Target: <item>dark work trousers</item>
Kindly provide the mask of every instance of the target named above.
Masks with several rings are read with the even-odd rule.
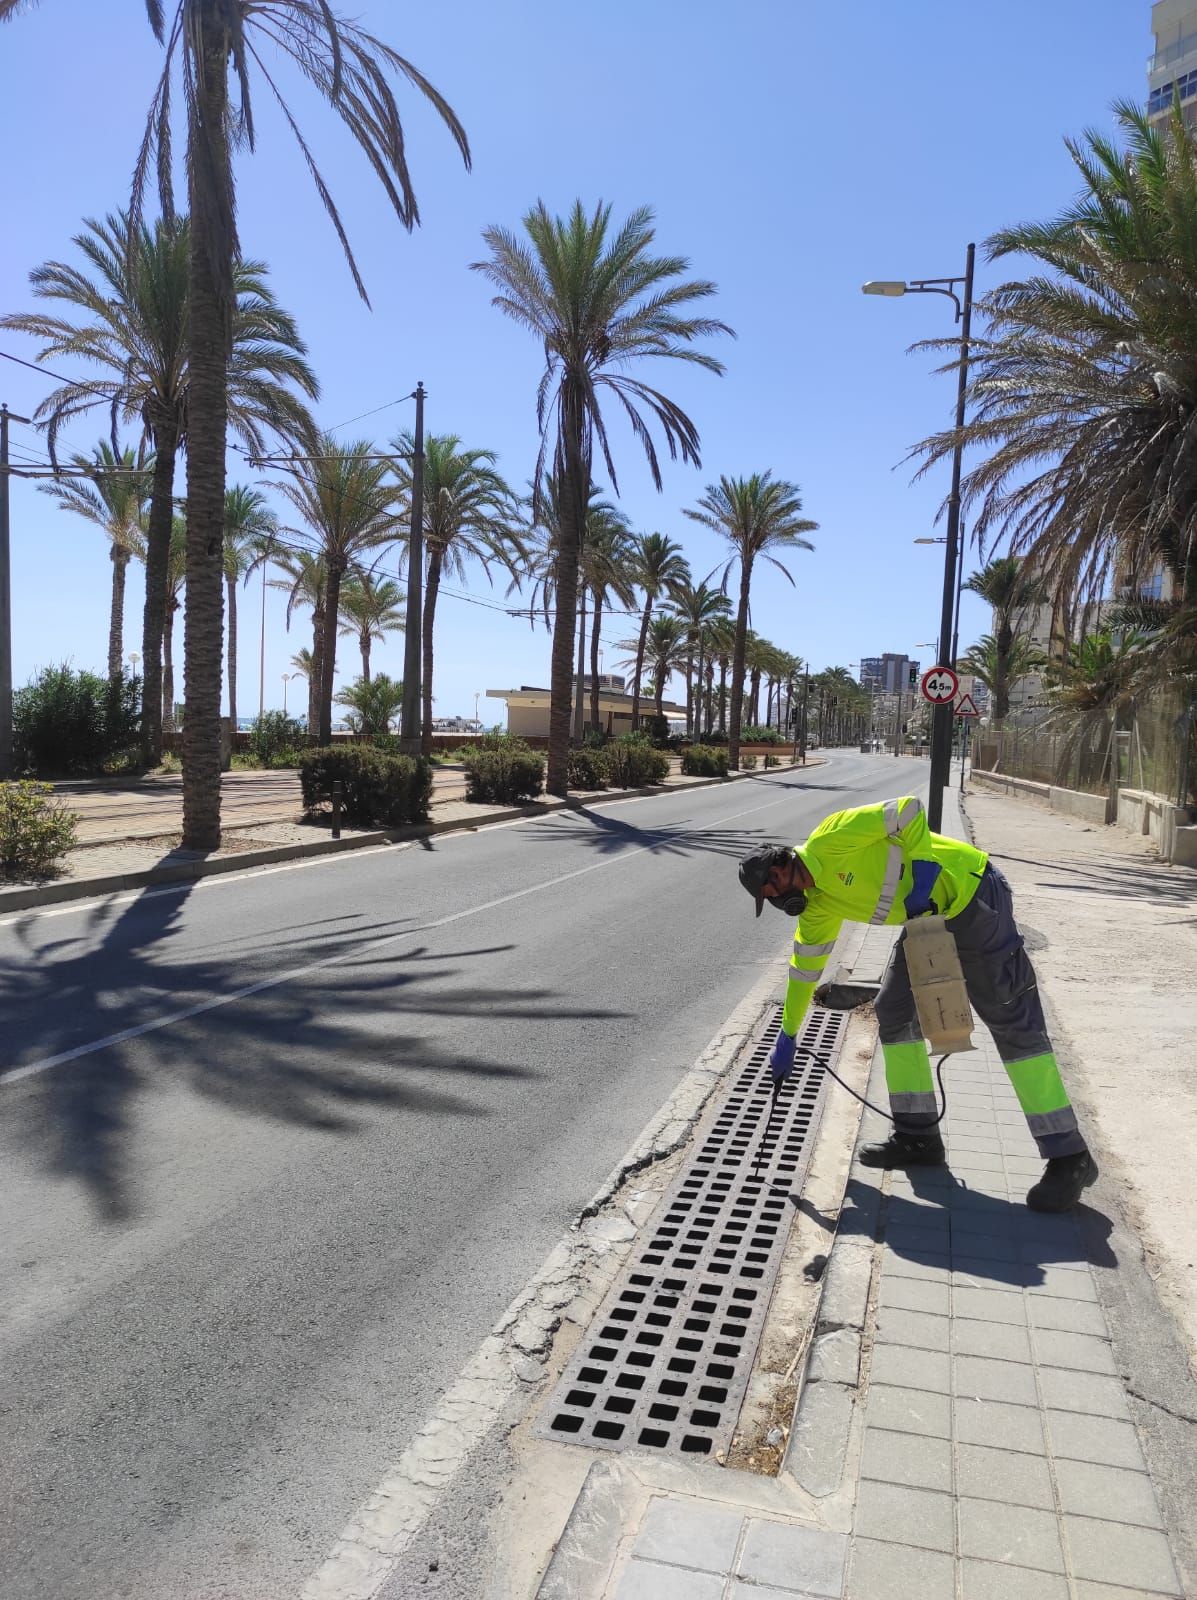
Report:
[[[1035,973],[1014,918],[1010,886],[1000,870],[988,863],[971,902],[945,925],[953,932],[972,1008],[989,1030],[1017,1094],[1043,1158],[1073,1154],[1086,1148],[1060,1076],[1047,1030]],[[896,1128],[913,1133],[935,1123],[937,1108],[934,1086],[907,969],[903,934],[897,942],[875,1003]]]

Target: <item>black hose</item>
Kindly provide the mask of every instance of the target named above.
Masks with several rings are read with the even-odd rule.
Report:
[[[877,1106],[865,1096],[859,1093],[844,1081],[828,1064],[824,1070],[853,1097],[862,1104],[896,1125],[895,1119],[891,1113]],[[939,1113],[932,1123],[924,1126],[935,1127],[941,1123],[946,1113],[946,1092],[942,1076],[943,1066],[952,1051],[940,1057],[936,1065],[936,1074],[940,1095],[940,1108]]]

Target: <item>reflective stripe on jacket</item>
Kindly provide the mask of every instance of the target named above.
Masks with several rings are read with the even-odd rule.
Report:
[[[814,880],[798,923],[782,1025],[786,1034],[796,1035],[817,984],[822,981],[824,966],[844,921],[897,926],[907,921],[904,901],[912,886],[911,867],[914,860],[933,860],[942,868],[931,895],[937,910],[948,918],[959,914],[971,901],[987,864],[988,856],[968,843],[930,833],[922,803],[916,797],[907,796],[831,814],[797,848]]]

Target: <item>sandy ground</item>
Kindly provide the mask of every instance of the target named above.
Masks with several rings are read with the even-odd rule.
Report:
[[[971,790],[965,803],[979,846],[988,850],[1014,887],[1016,913],[1039,976],[1069,1089],[1099,1161],[1125,1183],[1129,1220],[1140,1233],[1150,1273],[1184,1327],[1192,1361],[1197,1357],[1197,871],[1161,862],[1150,843],[1113,827],[1095,827],[1053,812],[1036,801],[987,793]]]

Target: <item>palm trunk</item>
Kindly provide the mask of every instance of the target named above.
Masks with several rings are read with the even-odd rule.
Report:
[[[647,639],[653,601],[653,596],[646,591],[646,601],[639,633],[634,674],[632,716],[632,730],[636,731],[639,725],[639,706],[641,694],[641,683]]]
[[[685,672],[686,676],[686,728],[687,736],[693,738],[694,734],[693,699],[693,689],[692,685],[694,662],[693,653],[687,653]]]
[[[720,662],[719,707],[719,733],[726,735],[727,727],[727,661],[724,657]]]
[[[997,722],[1003,722],[1009,712],[1009,664],[1013,646],[1014,635],[1011,623],[1003,616],[997,628],[994,697],[994,717]]]
[[[322,676],[324,628],[324,611],[321,605],[313,610],[313,641],[308,682],[308,735],[313,738],[317,738],[319,727],[319,710]]]
[[[227,631],[229,719],[235,747],[237,724],[237,634],[236,579],[226,577],[228,609]]]
[[[667,673],[658,673],[655,688],[655,702],[656,716],[659,722],[664,717],[663,708],[664,684]]]
[[[601,732],[600,711],[600,694],[598,677],[601,628],[602,591],[597,589],[594,594],[594,601],[590,643],[590,674],[591,682],[590,697],[591,723],[597,732]]]
[[[561,538],[557,555],[555,578],[556,609],[553,632],[547,786],[548,792],[563,797],[567,794],[573,676],[580,546],[590,486],[590,475],[584,449],[582,398],[575,381],[568,378],[561,392],[561,441],[564,467],[561,512]]]
[[[191,25],[200,46],[189,131],[191,220],[189,254],[190,338],[188,356],[189,392],[187,463],[187,528],[184,656],[183,803],[183,847],[195,850],[214,851],[220,844],[223,552],[227,415],[227,366],[232,312],[224,290],[235,233],[222,198],[233,191],[227,140],[227,32],[217,0],[203,0]]]
[[[371,683],[371,658],[372,638],[368,628],[359,633],[359,646],[362,663],[362,678],[365,683]]]
[[[161,638],[161,671],[160,676],[161,690],[159,734],[163,728],[173,728],[174,693],[173,647],[173,629],[174,615],[180,603],[170,595],[165,612]]]
[[[739,770],[739,753],[743,698],[743,683],[748,622],[751,569],[751,559],[743,556],[741,564],[741,578],[733,663],[733,682],[728,741],[728,765],[730,770]]]
[[[109,637],[108,652],[108,677],[114,682],[123,676],[123,614],[127,568],[130,557],[127,549],[114,542],[109,549],[112,568]]]
[[[168,600],[168,559],[174,512],[173,491],[178,432],[173,420],[152,419],[155,453],[150,505],[146,533],[145,592],[142,634],[142,669],[143,681],[141,739],[143,763],[153,767],[160,762],[162,750],[163,660],[163,638]]]
[[[444,546],[437,544],[430,548],[423,603],[422,674],[421,688],[422,698],[422,752],[426,757],[432,752],[432,723],[435,613],[443,564]]]
[[[323,747],[331,744],[332,703],[334,687],[339,596],[343,572],[339,564],[329,561],[326,573],[320,695],[318,709],[318,742]]]
[[[706,725],[705,734],[708,739],[713,731],[714,716],[713,707],[714,663],[708,658],[706,665],[705,705],[705,715]]]

